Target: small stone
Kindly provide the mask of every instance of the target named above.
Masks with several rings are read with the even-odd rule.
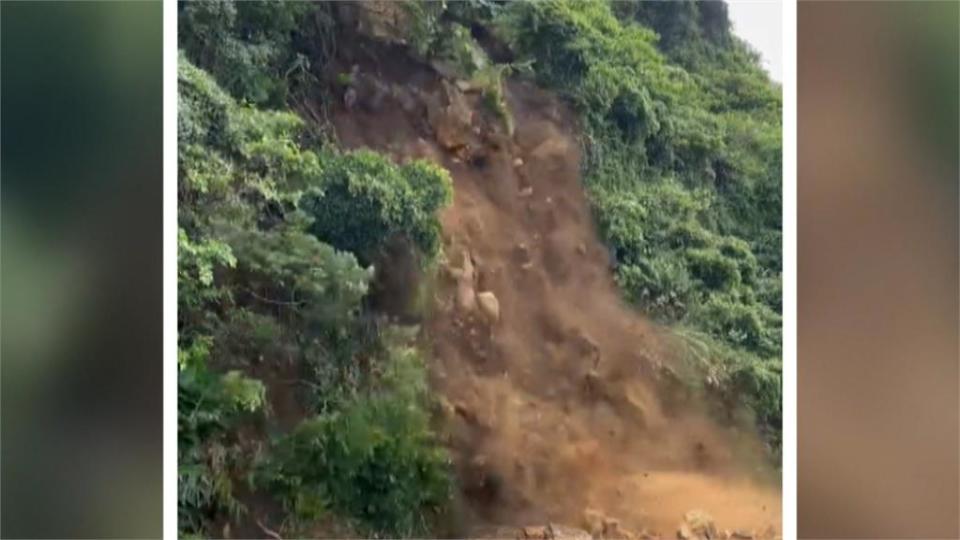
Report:
[[[693,536],[692,532],[688,525],[682,524],[679,528],[677,532],[677,538],[681,540],[692,540]]]
[[[529,260],[529,247],[525,242],[521,242],[516,245],[515,252],[517,259],[521,261],[525,261]]]
[[[587,249],[585,243],[581,242],[577,247],[577,252],[581,255],[586,255],[587,251]]]
[[[513,166],[516,168],[522,167],[524,163],[524,161],[520,158],[518,157],[513,160]]]
[[[533,190],[532,186],[528,186],[524,188],[519,192],[520,197],[528,197],[532,196],[533,192]]]

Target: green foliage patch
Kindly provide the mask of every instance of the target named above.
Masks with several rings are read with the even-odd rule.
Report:
[[[341,410],[304,421],[293,433],[278,440],[269,460],[260,473],[273,491],[279,493],[289,511],[302,520],[315,519],[328,509],[355,520],[357,528],[379,535],[408,536],[428,534],[432,521],[450,498],[449,457],[430,431],[426,403],[426,389],[422,363],[415,350],[407,348],[392,349],[380,386],[371,397],[352,402]]]
[[[443,505],[448,482],[445,457],[428,432],[423,401],[423,369],[407,369],[399,379],[400,367],[413,363],[410,352],[382,336],[386,328],[362,308],[374,273],[370,263],[393,235],[406,237],[428,262],[439,252],[437,211],[452,198],[450,179],[445,171],[422,161],[396,166],[385,157],[367,152],[344,154],[332,148],[314,146],[296,115],[245,106],[181,54],[178,71],[179,104],[179,284],[180,532],[185,535],[210,535],[210,526],[223,516],[235,519],[245,511],[234,487],[251,474],[255,455],[240,435],[243,426],[270,425],[270,386],[252,375],[261,372],[297,377],[298,401],[312,417],[289,437],[298,440],[313,432],[326,446],[311,449],[326,461],[290,462],[288,444],[273,446],[276,478],[267,475],[263,484],[298,512],[309,505],[312,482],[322,486],[331,511],[376,530],[409,533],[425,530],[424,516]],[[294,496],[278,487],[302,477],[305,488]]]

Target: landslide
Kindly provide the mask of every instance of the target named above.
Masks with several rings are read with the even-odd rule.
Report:
[[[334,70],[357,73],[351,93],[327,111],[340,145],[347,149],[370,148],[398,160],[429,159],[449,169],[454,182],[454,202],[442,215],[444,260],[431,278],[420,284],[403,255],[379,261],[377,302],[400,319],[422,316],[423,342],[431,357],[431,382],[439,403],[438,422],[454,457],[460,487],[461,535],[503,534],[503,530],[558,522],[608,536],[646,533],[673,537],[686,512],[696,508],[711,515],[721,529],[768,532],[780,529],[780,489],[776,473],[768,470],[760,442],[749,426],[719,425],[708,412],[711,406],[688,384],[680,350],[669,334],[624,304],[612,277],[609,252],[597,237],[581,178],[581,148],[575,115],[555,97],[527,83],[509,80],[504,86],[505,101],[515,127],[512,134],[479,92],[447,79],[395,49],[340,59]],[[301,102],[302,115],[317,117],[322,98]],[[612,532],[601,523],[617,520]],[[545,534],[535,527],[520,534]]]

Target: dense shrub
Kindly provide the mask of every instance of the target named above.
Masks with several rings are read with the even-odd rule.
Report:
[[[290,512],[304,520],[315,519],[328,509],[356,520],[356,526],[376,534],[410,536],[429,532],[431,521],[450,498],[449,457],[429,430],[423,368],[417,353],[411,349],[394,349],[379,389],[373,396],[351,403],[342,410],[305,421],[291,434],[278,440],[261,473],[264,482],[281,497]]]
[[[329,159],[324,165],[317,189],[309,192],[302,202],[302,206],[315,220],[310,229],[317,237],[341,249],[356,253],[362,261],[370,263],[387,240],[396,235],[407,237],[427,255],[435,255],[439,249],[440,229],[435,212],[452,201],[452,185],[448,174],[444,169],[427,162],[419,161],[397,166],[385,157],[369,151],[360,151]]]
[[[283,0],[266,2],[223,0],[192,0],[178,3],[178,14],[180,45],[195,63],[213,75],[220,85],[240,100],[260,105],[282,106],[287,96],[290,76],[300,70],[309,70],[309,64],[306,57],[293,51],[291,44],[292,34],[310,8],[309,3]]]
[[[230,430],[236,427],[244,415],[258,411],[263,404],[265,388],[259,381],[245,377],[235,370],[218,376],[206,367],[210,346],[210,339],[197,338],[188,347],[179,349],[178,412],[178,528],[181,533],[202,533],[213,516],[222,513],[235,517],[243,513],[244,509],[234,496],[232,475],[236,466],[242,459],[237,443],[230,435]]]

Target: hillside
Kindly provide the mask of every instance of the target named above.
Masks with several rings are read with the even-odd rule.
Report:
[[[731,35],[723,4],[566,2],[510,3],[477,1],[457,3],[273,3],[193,2],[180,4],[179,122],[180,532],[200,536],[516,536],[673,537],[678,529],[687,536],[723,535],[725,527],[772,537],[779,528],[780,336],[780,97],[744,44]]]

